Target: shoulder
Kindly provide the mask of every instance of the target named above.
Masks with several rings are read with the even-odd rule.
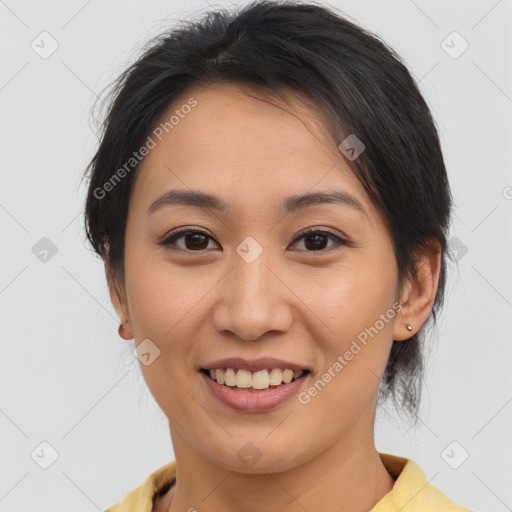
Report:
[[[163,488],[167,487],[175,480],[176,474],[176,460],[161,467],[149,475],[140,486],[126,494],[120,502],[104,511],[105,512],[151,512],[153,507],[153,499]]]
[[[386,468],[395,479],[395,484],[392,490],[378,502],[371,512],[392,512],[396,511],[407,512],[472,512],[471,510],[455,503],[439,489],[429,483],[424,473],[417,463],[410,459],[381,453],[380,456]]]

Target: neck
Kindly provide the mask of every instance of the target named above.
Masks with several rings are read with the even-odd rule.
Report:
[[[212,512],[233,509],[233,504],[247,512],[259,512],[263,509],[269,512],[302,512],[306,510],[335,510],[339,512],[367,512],[393,488],[394,481],[383,464],[371,438],[364,444],[360,438],[356,444],[352,440],[344,439],[315,457],[289,470],[276,473],[237,473],[221,467],[192,449],[177,432],[172,432],[176,452],[177,470],[176,484],[156,503],[153,512],[173,512],[206,508]]]

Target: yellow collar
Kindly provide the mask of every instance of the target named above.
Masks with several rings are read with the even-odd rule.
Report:
[[[439,511],[448,512],[472,512],[468,509],[455,504],[442,492],[428,482],[424,473],[418,465],[412,460],[385,453],[379,453],[383,464],[395,480],[394,488],[387,494],[372,508],[370,512],[435,512]],[[153,498],[158,491],[176,480],[176,461],[172,461],[153,472],[144,482],[141,486],[127,494],[122,501],[104,512],[151,512],[153,507]]]

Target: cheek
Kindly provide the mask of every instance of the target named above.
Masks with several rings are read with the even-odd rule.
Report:
[[[379,377],[383,374],[392,342],[392,331],[396,312],[393,308],[396,290],[397,267],[391,253],[363,255],[355,260],[347,263],[333,275],[333,279],[324,279],[322,288],[315,292],[308,304],[329,328],[325,337],[316,339],[323,354],[323,363],[325,367],[319,377],[334,383],[324,395],[325,399],[341,404],[364,403],[374,394],[379,384]]]
[[[148,339],[155,344],[159,351],[155,359],[146,365],[141,357],[140,367],[145,381],[155,400],[165,412],[175,418],[179,418],[186,410],[189,416],[196,414],[193,404],[184,400],[181,383],[186,382],[190,377],[189,368],[197,361],[197,356],[194,352],[194,339],[197,334],[193,327],[201,324],[201,318],[197,317],[201,313],[200,300],[209,287],[205,285],[193,286],[199,282],[190,278],[190,270],[175,269],[161,258],[157,261],[149,254],[140,249],[131,253],[126,259],[126,282],[128,291],[130,315],[134,332],[134,337],[138,345],[144,340]]]
[[[355,335],[362,329],[374,324],[381,313],[385,313],[393,304],[396,291],[396,268],[392,259],[364,254],[343,263],[337,268],[331,269],[324,275],[316,274],[313,284],[302,281],[301,296],[307,297],[307,304],[325,323],[332,330],[331,334],[340,335],[344,338]]]
[[[173,265],[162,256],[155,257],[156,251],[145,250],[141,247],[134,250],[126,256],[126,278],[128,293],[130,314],[134,329],[135,339],[153,338],[162,341],[172,339],[173,333],[182,332],[205,292],[209,288],[208,283],[193,275],[195,271],[191,268],[179,268]]]

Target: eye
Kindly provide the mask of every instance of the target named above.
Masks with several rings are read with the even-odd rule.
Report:
[[[174,233],[157,244],[160,245],[183,251],[196,252],[208,250],[209,240],[214,240],[211,236],[202,231],[198,230],[185,229]],[[338,246],[348,245],[348,242],[340,237],[329,232],[309,228],[308,230],[297,237],[293,242],[294,246],[299,241],[304,240],[306,252],[327,252]],[[326,243],[329,239],[334,242],[329,248],[325,248]]]
[[[196,252],[206,250],[208,245],[208,239],[214,240],[210,235],[198,230],[185,229],[174,233],[160,242],[158,242],[158,245],[169,246],[172,248],[177,246],[177,250],[180,250]],[[177,241],[183,239],[184,245],[180,245]]]
[[[307,250],[307,252],[327,252],[338,246],[348,245],[348,242],[340,237],[329,232],[309,228],[309,229],[294,240],[294,243],[303,239],[306,247],[312,250]],[[330,238],[335,243],[327,249],[325,249],[325,241]]]

